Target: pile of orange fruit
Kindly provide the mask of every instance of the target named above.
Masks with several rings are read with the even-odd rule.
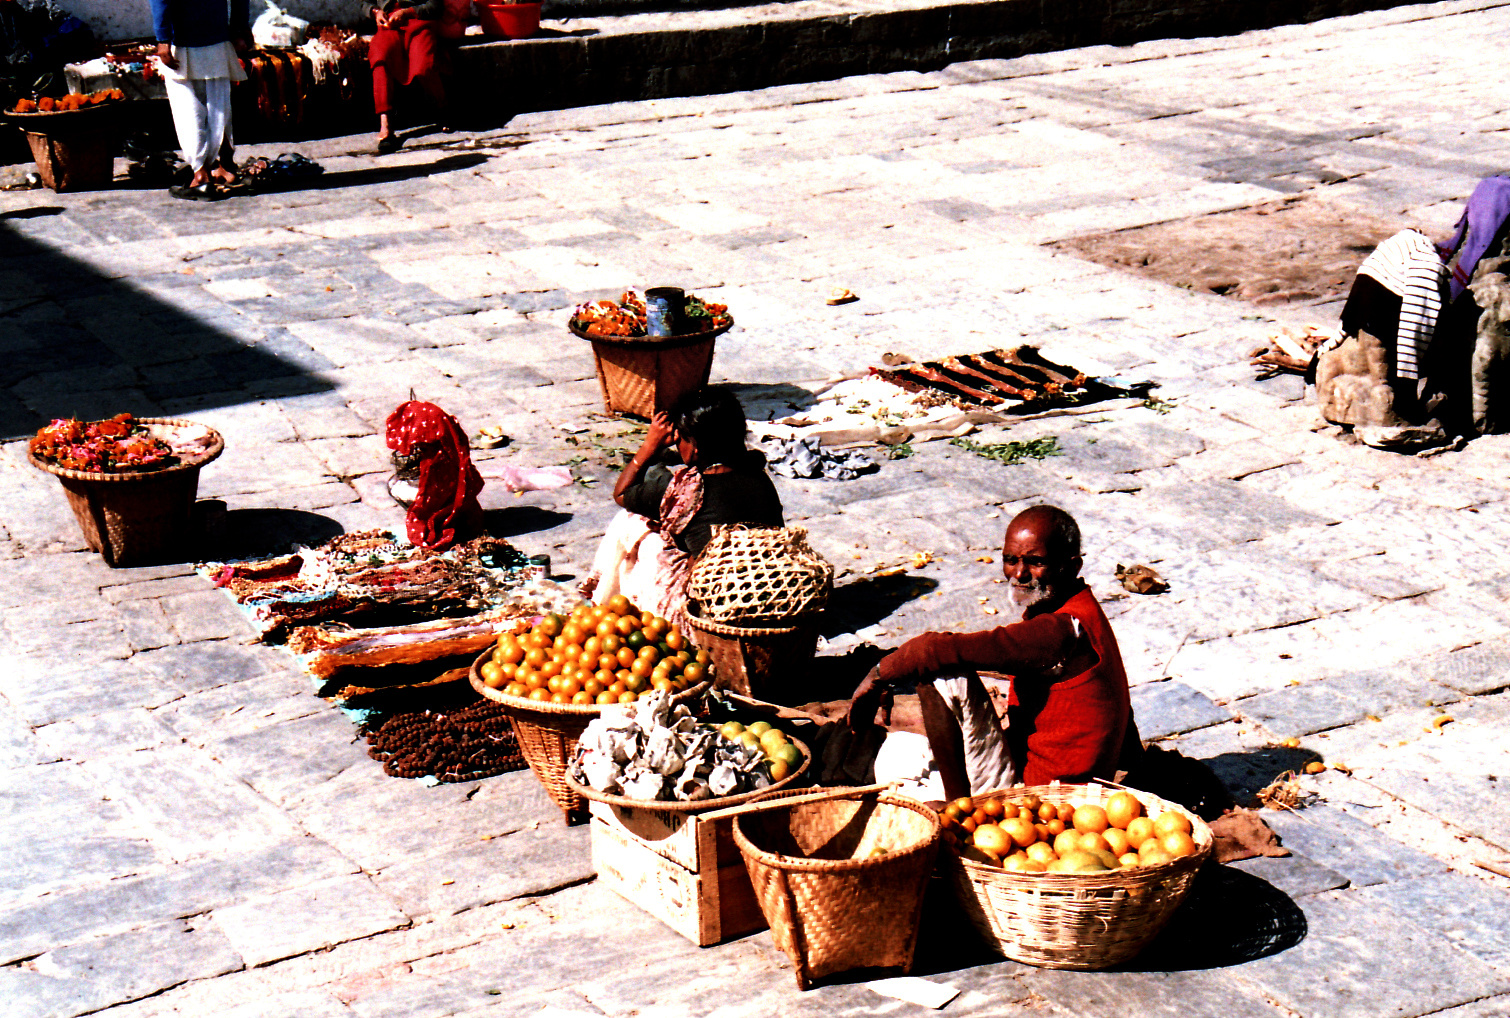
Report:
[[[1142,802],[1128,792],[1117,792],[1104,805],[1047,802],[1032,794],[1017,798],[991,797],[978,802],[966,797],[947,804],[941,815],[945,838],[965,858],[1017,872],[1093,873],[1138,866],[1154,866],[1197,853],[1189,818],[1178,810],[1166,810],[1153,817],[1146,816]]]
[[[500,635],[490,660],[479,668],[484,684],[508,695],[541,701],[582,705],[630,703],[658,691],[682,692],[712,677],[713,669],[707,651],[693,648],[683,634],[663,618],[636,609],[623,595],[615,595],[603,605],[580,605],[568,615],[549,614],[531,626],[521,621],[514,631]]]

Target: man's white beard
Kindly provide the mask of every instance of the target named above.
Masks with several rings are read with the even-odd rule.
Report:
[[[1034,606],[1054,598],[1058,592],[1059,584],[1034,579],[1025,584],[1020,584],[1015,581],[1009,581],[1008,593],[1011,604],[1017,609],[1024,613]]]

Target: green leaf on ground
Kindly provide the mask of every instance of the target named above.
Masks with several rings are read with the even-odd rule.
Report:
[[[966,438],[953,438],[950,444],[989,459],[994,459],[1005,465],[1012,465],[1027,459],[1040,460],[1062,454],[1055,436],[1045,436],[1038,439],[991,444],[976,443]]]

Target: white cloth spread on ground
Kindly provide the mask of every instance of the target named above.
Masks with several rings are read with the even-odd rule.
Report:
[[[1418,231],[1406,230],[1398,233],[1378,246],[1359,268],[1359,273],[1370,276],[1401,299],[1400,319],[1395,348],[1395,374],[1403,379],[1419,379],[1418,360],[1430,346],[1441,310],[1448,279],[1447,270],[1431,241]]]
[[[175,128],[185,160],[195,170],[210,167],[217,159],[223,143],[231,138],[231,83],[247,79],[232,43],[227,42],[201,47],[174,47],[173,53],[178,65],[176,71],[160,63]]]
[[[972,795],[1017,784],[1019,778],[1018,769],[1011,757],[1003,724],[980,678],[973,673],[963,675],[941,676],[931,682],[959,725],[963,738],[966,772]],[[943,785],[927,739],[915,733],[893,732],[888,735],[877,754],[875,765],[876,781],[900,781],[899,791],[929,801],[945,799]]]

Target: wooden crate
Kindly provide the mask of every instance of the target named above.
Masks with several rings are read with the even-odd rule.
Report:
[[[701,947],[767,928],[767,924],[756,899],[741,853],[733,841],[731,815],[707,821],[695,815],[623,807],[590,802],[592,860],[600,881]]]

